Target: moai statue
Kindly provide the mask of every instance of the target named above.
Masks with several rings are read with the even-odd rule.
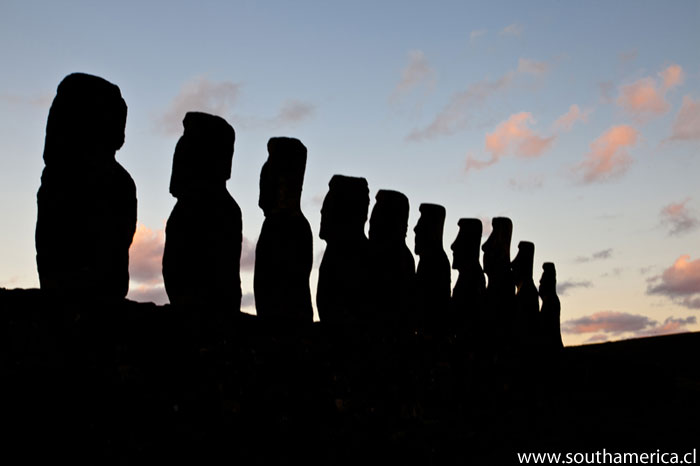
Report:
[[[169,192],[178,200],[166,224],[165,250],[163,256],[163,275],[166,291],[172,304],[194,308],[239,311],[241,298],[240,259],[242,240],[242,222],[241,209],[226,189],[226,181],[230,179],[235,138],[235,131],[223,118],[205,113],[188,112],[183,121],[184,131],[175,148]]]
[[[440,205],[423,203],[419,208],[421,215],[414,229],[415,237],[415,252],[420,258],[417,268],[415,284],[417,324],[421,326],[427,323],[445,325],[448,317],[451,293],[451,273],[450,262],[443,248],[443,235],[446,212],[444,207]]]
[[[514,316],[516,324],[516,333],[523,342],[530,345],[535,343],[538,339],[538,334],[539,297],[533,278],[534,244],[527,241],[521,241],[518,246],[518,253],[512,263],[511,268],[516,289]]]
[[[376,196],[376,202],[371,214],[369,234],[371,265],[370,271],[372,296],[370,302],[373,309],[373,319],[380,325],[395,327],[406,323],[407,318],[412,315],[415,304],[414,294],[415,274],[415,261],[405,242],[408,227],[409,205],[407,197],[400,192],[388,190],[379,190]]]
[[[300,204],[307,154],[306,148],[298,139],[281,137],[270,138],[267,146],[269,157],[261,169],[259,206],[264,212],[265,218],[257,244],[254,278],[254,290],[257,315],[272,322],[298,324],[312,322],[313,316],[309,280],[313,259],[312,231],[301,210]]]
[[[492,221],[492,231],[489,237],[482,247],[484,270],[488,278],[488,285],[486,289],[486,307],[483,318],[486,333],[492,336],[496,345],[507,343],[513,333],[513,311],[515,287],[511,272],[510,247],[512,232],[512,221],[506,217],[494,217]]]
[[[319,270],[317,294],[317,306],[321,322],[333,324],[351,324],[367,320],[367,313],[369,286],[369,241],[365,233],[365,224],[367,220],[369,203],[369,192],[367,179],[338,175],[334,175],[329,183],[329,191],[324,200],[321,212],[320,238],[325,240],[327,244]]]
[[[43,158],[45,164],[37,197],[38,209],[35,241],[37,254],[36,258],[41,289],[49,292],[76,298],[119,300],[127,295],[129,283],[129,249],[135,232],[137,215],[136,186],[128,173],[115,159],[115,154],[124,144],[127,107],[117,86],[99,77],[80,73],[66,76],[59,86],[49,112]]]
[[[470,335],[474,335],[478,329],[484,308],[485,296],[485,275],[480,263],[480,250],[482,233],[483,229],[481,220],[477,218],[463,218],[458,221],[459,231],[457,237],[451,246],[453,253],[452,268],[459,271],[459,275],[452,293],[450,308],[454,320],[458,327],[464,327]]]
[[[560,325],[561,304],[556,292],[556,273],[555,266],[552,262],[543,263],[543,272],[540,280],[539,291],[539,295],[542,300],[541,310],[539,314],[540,320],[540,344],[546,350],[555,351],[563,348],[563,344],[561,336]]]

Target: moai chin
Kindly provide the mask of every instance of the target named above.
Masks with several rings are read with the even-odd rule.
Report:
[[[376,196],[376,202],[370,218],[369,236],[371,260],[371,281],[373,316],[379,324],[394,327],[405,324],[408,316],[412,316],[415,305],[414,293],[415,265],[413,257],[405,242],[408,225],[409,207],[408,198],[400,192],[388,190],[379,190]]]
[[[271,322],[299,324],[312,322],[313,318],[309,280],[313,259],[313,240],[310,225],[301,210],[300,204],[307,154],[306,148],[298,139],[278,137],[270,139],[267,146],[269,155],[261,171],[259,205],[265,216],[256,248],[254,287],[257,315]]]
[[[369,187],[366,179],[339,175],[334,175],[329,183],[329,190],[323,202],[321,213],[320,239],[325,240],[327,244],[319,270],[319,275],[316,301],[321,322],[333,324],[353,324],[367,319],[366,311],[368,300],[369,242],[365,232],[369,202]]]
[[[188,112],[183,121],[184,131],[175,148],[169,192],[178,200],[166,224],[166,236],[163,260],[163,274],[166,291],[172,304],[201,309],[239,311],[241,298],[240,259],[242,240],[242,216],[239,206],[226,189],[226,181],[230,178],[236,132],[223,118],[201,112]]]
[[[443,235],[446,212],[445,208],[440,205],[424,203],[419,208],[421,215],[414,229],[415,237],[415,252],[420,258],[416,273],[416,316],[418,325],[431,324],[446,325],[448,315],[451,292],[451,266],[443,247]]]
[[[45,164],[37,197],[38,210],[36,230],[36,257],[41,289],[49,292],[74,298],[119,300],[127,295],[129,283],[129,250],[136,227],[137,210],[136,187],[128,172],[115,160],[116,153],[124,143],[127,106],[121,95],[119,87],[99,77],[81,73],[66,76],[59,85],[48,116],[43,157]]]

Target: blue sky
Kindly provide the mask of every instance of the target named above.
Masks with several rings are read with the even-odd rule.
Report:
[[[325,244],[317,238],[320,204],[333,173],[367,177],[373,197],[378,189],[402,190],[411,200],[410,231],[415,224],[422,201],[446,206],[445,248],[455,239],[458,218],[508,216],[514,220],[513,253],[521,239],[536,243],[535,281],[545,260],[557,263],[565,344],[696,329],[700,308],[700,185],[696,182],[700,169],[700,3],[691,1],[659,2],[378,2],[2,2],[0,12],[0,187],[0,226],[0,287],[37,287],[33,238],[46,118],[57,84],[74,70],[99,75],[119,85],[129,108],[125,145],[116,156],[137,182],[140,225],[132,252],[132,299],[163,299],[158,271],[164,224],[175,202],[167,191],[172,158],[185,110],[201,110],[222,115],[237,131],[232,179],[227,186],[242,208],[245,232],[243,293],[252,293],[251,254],[263,217],[257,206],[258,178],[269,136],[298,136],[310,150],[302,206],[315,232],[315,249],[319,258]],[[246,312],[255,312],[248,297]]]

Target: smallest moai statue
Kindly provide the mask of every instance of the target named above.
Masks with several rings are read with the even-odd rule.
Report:
[[[563,348],[563,344],[561,336],[560,324],[561,304],[556,292],[556,272],[554,263],[548,262],[543,264],[543,272],[540,280],[539,291],[539,295],[542,300],[541,310],[539,315],[540,319],[540,345],[547,351],[556,351]]]
[[[267,146],[269,157],[261,169],[259,206],[264,212],[265,218],[257,244],[254,277],[254,289],[257,315],[269,322],[284,324],[304,324],[313,322],[313,311],[310,292],[309,279],[313,261],[313,239],[310,225],[301,210],[301,197],[308,149],[298,139],[283,137],[270,138]]]
[[[367,319],[367,314],[369,279],[369,241],[365,233],[365,225],[367,220],[369,203],[369,190],[367,180],[362,178],[334,175],[329,183],[329,190],[323,202],[321,213],[320,238],[325,240],[327,244],[319,270],[319,275],[316,301],[321,322],[333,324],[353,324]]]
[[[235,138],[235,131],[223,118],[205,113],[188,112],[183,121],[184,131],[175,148],[169,192],[178,200],[166,224],[166,235],[163,259],[163,274],[166,291],[172,304],[197,308],[239,311],[241,298],[240,259],[242,240],[242,222],[241,209],[226,189],[226,181],[230,179]]]
[[[482,314],[484,310],[486,282],[484,272],[480,263],[480,250],[483,228],[481,219],[475,218],[463,218],[458,221],[459,231],[457,237],[451,246],[453,253],[452,268],[458,270],[459,274],[452,295],[450,308],[453,319],[458,327],[465,328],[469,334],[476,334],[481,323]]]
[[[537,342],[539,305],[539,296],[533,278],[534,246],[533,242],[521,241],[518,246],[518,253],[513,261],[511,265],[513,277],[516,289],[515,304],[515,309],[516,335],[526,344],[531,345]]]
[[[416,323],[420,326],[427,324],[446,325],[448,316],[451,292],[451,271],[450,262],[444,250],[443,243],[443,234],[446,211],[443,206],[434,204],[422,203],[419,208],[421,215],[414,229],[415,237],[415,247],[414,251],[420,258],[416,273]]]

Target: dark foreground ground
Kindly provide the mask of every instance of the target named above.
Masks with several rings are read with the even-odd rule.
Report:
[[[521,346],[499,351],[474,351],[456,332],[404,331],[391,335],[359,329],[343,332],[316,324],[302,329],[271,327],[247,315],[238,320],[222,317],[213,328],[204,328],[196,317],[165,306],[128,302],[115,306],[55,302],[35,290],[0,290],[2,400],[0,453],[3,464],[184,464],[507,464],[516,462],[516,452],[593,452],[599,450],[626,452],[687,451],[700,446],[700,333],[683,334],[569,348],[550,356]]]

